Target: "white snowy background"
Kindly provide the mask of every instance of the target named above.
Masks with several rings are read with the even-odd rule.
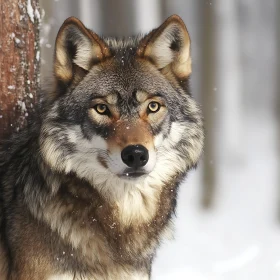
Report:
[[[208,94],[215,96],[215,102],[213,108],[205,107],[214,117],[213,127],[208,127],[207,136],[213,137],[215,146],[209,148],[214,150],[214,157],[207,163],[215,167],[215,190],[211,207],[205,209],[201,203],[203,191],[207,184],[203,179],[202,160],[197,170],[192,171],[181,187],[175,224],[174,240],[166,241],[159,251],[153,267],[153,280],[215,280],[261,280],[265,279],[274,280],[280,279],[280,218],[279,133],[280,127],[277,103],[280,99],[277,87],[279,84],[279,54],[280,38],[278,30],[280,25],[280,6],[278,0],[161,0],[40,0],[45,14],[41,29],[42,63],[42,78],[47,77],[50,72],[54,40],[59,26],[66,17],[73,15],[83,20],[85,24],[98,33],[109,35],[130,35],[140,32],[146,32],[157,26],[171,14],[176,13],[182,17],[188,27],[192,40],[193,73],[192,78],[193,94],[198,101],[203,100],[203,95]],[[214,20],[211,26],[214,38],[213,65],[206,65],[201,56],[209,46],[202,43],[207,25],[202,11],[209,8]],[[214,86],[202,92],[204,80],[202,78],[205,67],[214,73]]]

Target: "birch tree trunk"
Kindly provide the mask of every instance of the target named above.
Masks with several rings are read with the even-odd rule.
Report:
[[[39,39],[39,28],[40,14],[38,0],[0,0],[0,10],[1,14],[0,23],[0,139],[5,138],[14,131],[18,131],[27,124],[28,119],[34,111],[34,105],[36,101],[36,94],[39,82],[39,72],[40,52],[38,43]]]

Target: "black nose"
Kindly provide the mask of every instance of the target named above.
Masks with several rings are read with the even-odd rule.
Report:
[[[121,157],[123,161],[127,166],[137,169],[137,168],[145,166],[148,161],[149,157],[149,155],[148,151],[144,146],[140,145],[130,145],[128,146],[122,150],[121,155]]]

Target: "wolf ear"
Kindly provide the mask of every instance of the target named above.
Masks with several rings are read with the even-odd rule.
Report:
[[[182,19],[177,15],[173,15],[166,20],[160,27],[152,31],[141,40],[139,47],[137,52],[140,57],[143,57],[151,61],[163,74],[167,74],[171,71],[177,78],[182,79],[188,77],[191,73],[190,41],[190,38],[186,27]]]
[[[54,59],[54,73],[58,82],[68,85],[73,79],[76,80],[80,76],[84,76],[94,64],[99,62],[106,57],[109,56],[109,50],[103,40],[97,35],[85,27],[81,21],[71,16],[70,18],[66,19],[59,31],[56,39]]]

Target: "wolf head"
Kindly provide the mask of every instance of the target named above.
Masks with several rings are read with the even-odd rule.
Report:
[[[203,132],[200,111],[190,94],[188,84],[191,71],[190,40],[188,32],[183,22],[178,16],[174,15],[167,19],[162,25],[145,36],[133,37],[124,39],[102,38],[87,28],[76,18],[69,18],[64,22],[57,35],[54,58],[54,68],[55,86],[49,97],[49,101],[41,129],[40,140],[41,153],[45,162],[56,172],[73,173],[80,178],[86,180],[106,195],[120,189],[124,190],[128,188],[148,184],[158,186],[175,180],[185,174],[191,168],[196,165],[202,150],[203,142]]]

